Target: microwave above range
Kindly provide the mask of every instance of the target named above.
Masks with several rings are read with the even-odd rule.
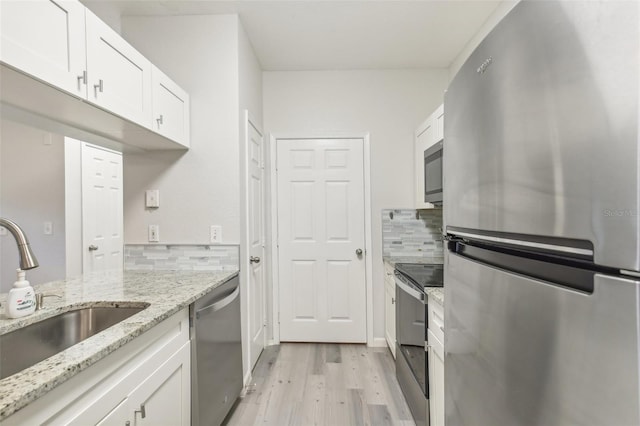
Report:
[[[442,140],[427,148],[424,152],[424,201],[437,206],[442,206],[443,198],[443,142]]]

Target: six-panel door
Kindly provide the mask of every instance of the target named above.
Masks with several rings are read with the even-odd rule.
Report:
[[[285,341],[350,342],[366,342],[366,296],[365,285],[363,139],[306,139],[302,140],[277,140],[278,224],[280,295],[280,340]]]

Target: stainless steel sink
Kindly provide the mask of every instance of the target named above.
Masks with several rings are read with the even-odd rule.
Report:
[[[118,306],[104,307],[90,307],[68,311],[0,336],[0,379],[10,376],[66,349],[120,322],[145,309],[148,304],[132,307],[122,307]]]

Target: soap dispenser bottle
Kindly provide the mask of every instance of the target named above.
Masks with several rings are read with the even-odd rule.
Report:
[[[35,310],[36,306],[35,293],[29,282],[25,279],[25,271],[17,268],[17,280],[14,284],[14,288],[11,289],[8,295],[6,307],[6,313],[9,318],[20,318],[32,314]]]

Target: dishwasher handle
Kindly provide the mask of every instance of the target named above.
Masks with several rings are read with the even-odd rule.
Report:
[[[196,311],[195,314],[196,319],[198,319],[202,316],[211,313],[216,312],[224,308],[234,301],[238,296],[240,292],[240,288],[241,287],[237,286],[234,291],[227,296],[211,304]]]

